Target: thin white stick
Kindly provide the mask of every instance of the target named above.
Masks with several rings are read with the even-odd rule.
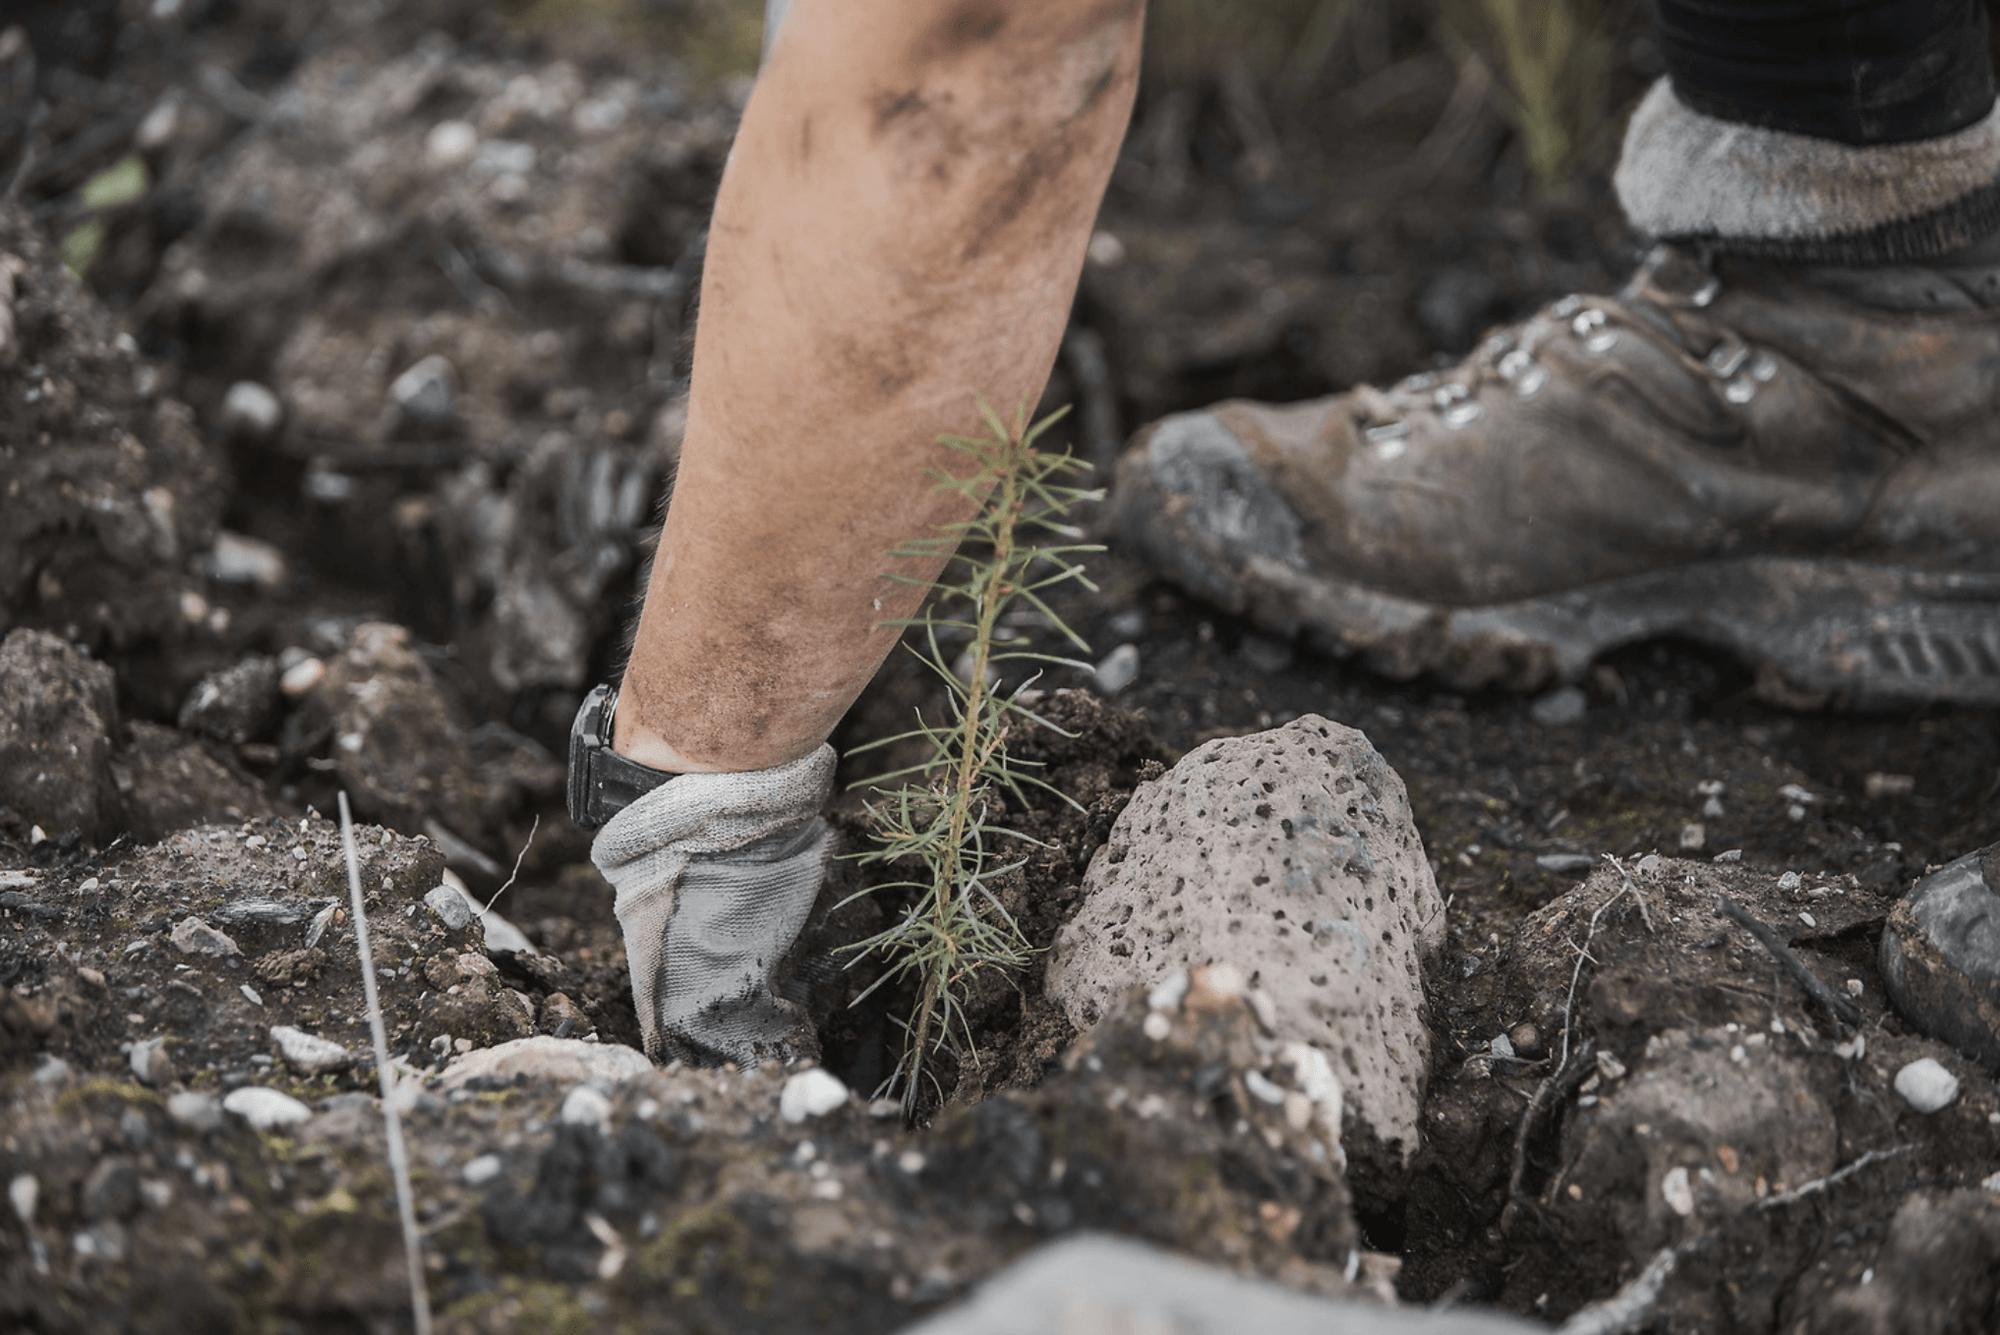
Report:
[[[512,872],[507,879],[486,903],[481,914],[491,911],[493,905],[502,894],[513,885],[523,864],[525,857],[531,846],[539,825],[539,814],[536,813],[527,839],[518,855]]]
[[[432,1323],[424,1272],[421,1235],[417,1226],[409,1168],[395,1096],[395,1079],[390,1059],[383,1015],[377,994],[376,979],[360,877],[359,861],[347,795],[343,789],[337,795],[357,946],[381,1092],[388,1154],[396,1189],[399,1216],[405,1244],[416,1335],[431,1335]]]

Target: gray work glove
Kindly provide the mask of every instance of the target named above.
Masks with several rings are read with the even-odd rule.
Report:
[[[821,886],[831,831],[820,813],[831,789],[837,757],[830,745],[797,761],[758,772],[680,775],[641,797],[609,820],[593,840],[592,859],[616,890],[615,909],[623,930],[636,1006],[649,1058],[752,1066],[763,1060],[816,1059],[817,1040],[804,1009],[776,994],[774,973],[793,947]]]

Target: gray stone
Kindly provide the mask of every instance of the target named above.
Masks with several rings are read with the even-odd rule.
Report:
[[[1227,1335],[1251,1330],[1263,1335],[1520,1335],[1546,1329],[1503,1314],[1460,1309],[1441,1312],[1390,1308],[1360,1301],[1313,1297],[1268,1281],[1242,1276],[1140,1242],[1085,1233],[1044,1245],[979,1286],[967,1303],[904,1328],[903,1335],[1039,1335],[1053,1331],[1171,1332],[1175,1335]]]
[[[425,894],[424,902],[437,916],[448,930],[455,932],[462,930],[473,920],[476,910],[464,894],[451,885],[441,884]]]
[[[270,589],[280,588],[286,583],[288,574],[285,557],[278,548],[261,540],[227,531],[219,531],[210,550],[199,558],[199,567],[215,582],[227,585],[254,586]]]
[[[163,1039],[155,1038],[134,1043],[129,1050],[128,1059],[131,1072],[142,1084],[156,1088],[170,1083],[175,1077],[174,1066],[165,1049]]]
[[[174,947],[184,953],[220,957],[241,954],[240,949],[232,937],[198,918],[190,916],[175,926],[169,937]]]
[[[439,1077],[440,1089],[459,1088],[471,1079],[523,1077],[578,1085],[598,1078],[618,1083],[649,1073],[655,1068],[641,1051],[617,1044],[538,1036],[504,1042],[490,1048],[475,1049],[452,1062]]]
[[[1096,665],[1094,672],[1094,685],[1100,694],[1107,697],[1114,696],[1131,684],[1137,678],[1140,668],[1140,656],[1136,645],[1126,644],[1115,649]]]
[[[779,1109],[781,1118],[787,1123],[796,1124],[827,1114],[844,1105],[849,1100],[849,1090],[843,1082],[822,1068],[812,1067],[794,1074],[788,1078],[780,1093]]]
[[[255,1086],[244,1086],[231,1091],[222,1101],[223,1109],[242,1118],[257,1130],[268,1130],[305,1121],[313,1115],[311,1109],[302,1102],[277,1090]]]
[[[1139,788],[1085,874],[1083,905],[1056,939],[1047,986],[1077,1026],[1090,1027],[1133,987],[1154,988],[1184,969],[1230,959],[1243,967],[1277,1037],[1311,1045],[1331,1055],[1352,1109],[1384,1145],[1399,1143],[1403,1161],[1417,1148],[1417,1116],[1430,1055],[1420,971],[1443,943],[1443,908],[1400,780],[1358,731],[1308,715],[1269,733],[1210,742],[1190,753],[1168,774]]]
[[[586,1083],[572,1088],[565,1098],[558,1115],[558,1120],[563,1124],[588,1128],[603,1132],[608,1131],[612,1110],[610,1101],[603,1093]]]
[[[340,1044],[291,1026],[275,1025],[268,1030],[288,1066],[303,1075],[312,1076],[347,1069],[355,1064],[355,1055]]]
[[[421,359],[398,376],[390,386],[390,397],[406,418],[416,424],[434,427],[448,425],[455,415],[456,373],[452,363],[444,356],[435,354]]]
[[[222,1108],[213,1096],[197,1091],[183,1091],[172,1095],[166,1101],[166,1110],[170,1118],[178,1124],[199,1132],[211,1131],[222,1124]]]
[[[1951,1044],[1988,1067],[2000,1067],[2000,845],[1965,855],[1925,876],[1889,914],[1880,943],[1880,965],[1886,991],[1898,1010],[1920,1030]]]
[[[1926,1057],[1906,1064],[1898,1072],[1894,1080],[1894,1088],[1913,1109],[1922,1114],[1935,1113],[1950,1105],[1959,1095],[1960,1082],[1954,1074],[1934,1059]]]
[[[118,723],[112,669],[85,656],[53,634],[24,628],[10,632],[0,649],[0,783],[0,807],[10,807],[23,826],[41,826],[52,837],[74,828],[99,844],[118,834],[123,824],[122,807],[111,766],[111,735]]]
[[[1575,686],[1561,686],[1543,695],[1533,702],[1529,710],[1532,720],[1544,726],[1564,726],[1581,722],[1587,711],[1588,701],[1583,691]]]
[[[275,393],[260,383],[245,380],[236,382],[225,392],[220,418],[224,431],[254,441],[267,440],[275,434],[283,419],[283,406]]]
[[[279,670],[275,659],[265,656],[253,656],[225,669],[206,675],[188,694],[177,716],[178,727],[232,746],[265,739],[275,730],[280,713]]]

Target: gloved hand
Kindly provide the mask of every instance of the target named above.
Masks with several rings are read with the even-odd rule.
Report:
[[[635,1001],[649,1058],[710,1064],[731,1061],[747,1068],[761,1061],[817,1058],[817,1038],[802,1008],[776,994],[774,974],[802,930],[822,882],[831,833],[820,811],[831,790],[836,760],[832,747],[825,745],[798,761],[757,772],[680,775],[639,798],[607,822],[593,841],[592,859],[616,890],[615,909],[623,930]]]

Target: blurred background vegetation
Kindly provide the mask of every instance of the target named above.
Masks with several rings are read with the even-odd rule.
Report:
[[[1650,44],[1641,0],[1235,0],[1150,0],[1142,102],[1171,98],[1228,103],[1234,120],[1263,120],[1272,136],[1307,127],[1314,118],[1337,114],[1340,96],[1421,53],[1440,49],[1512,131],[1522,168],[1540,189],[1554,187],[1609,153],[1621,118],[1616,74],[1637,43],[1639,65],[1645,65]],[[719,83],[755,72],[765,12],[763,0],[497,0],[511,25],[567,45],[632,44],[676,50],[701,81]]]

